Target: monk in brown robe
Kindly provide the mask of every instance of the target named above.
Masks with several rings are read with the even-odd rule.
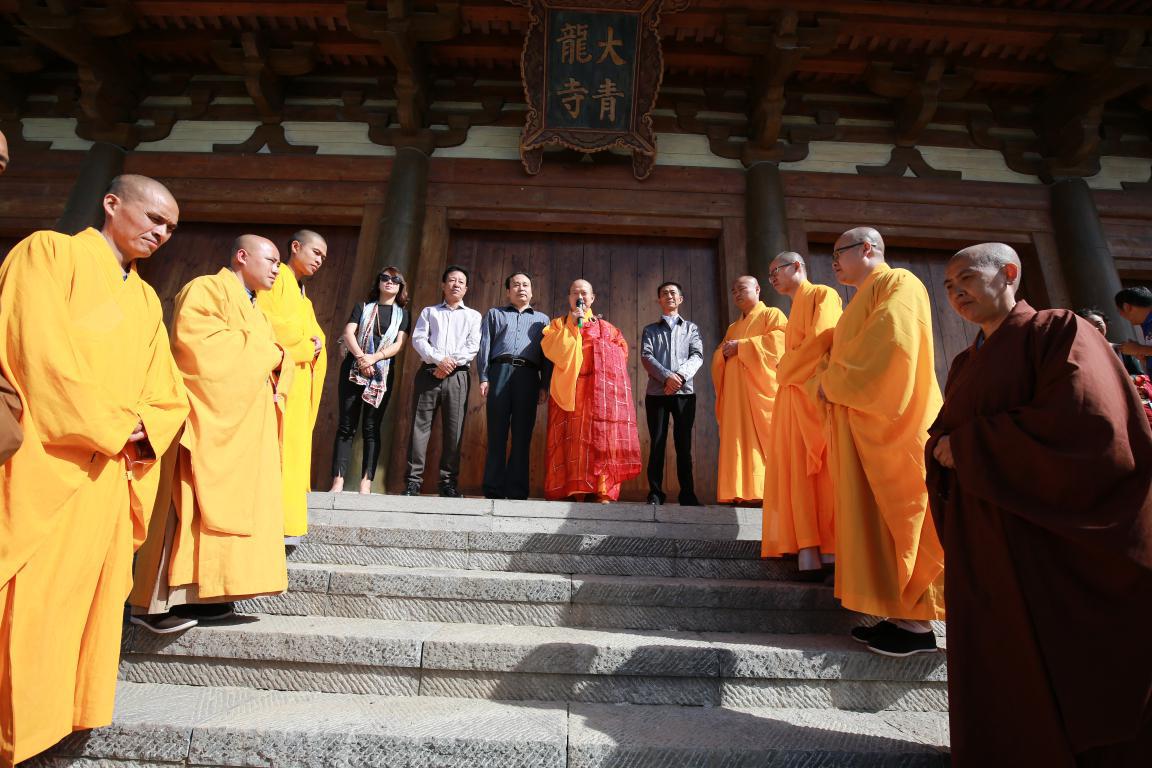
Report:
[[[992,242],[959,251],[946,268],[945,283],[953,310],[982,329],[973,345],[953,360],[943,406],[926,447],[929,489],[933,512],[945,551],[952,764],[959,767],[1034,766],[1133,768],[1152,765],[1152,437],[1136,393],[1107,341],[1088,323],[1066,310],[1036,311],[1015,297],[1021,274],[1020,260],[1009,246]]]

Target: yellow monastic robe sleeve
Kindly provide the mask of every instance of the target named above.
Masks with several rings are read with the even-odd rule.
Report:
[[[318,334],[323,341],[323,334],[315,332],[311,308],[300,292],[300,287],[291,268],[283,265],[272,289],[257,293],[257,304],[271,322],[278,342],[285,350],[295,364],[311,362],[317,355],[311,337]]]
[[[140,419],[135,402],[120,392],[110,391],[86,364],[74,345],[74,334],[84,332],[84,323],[117,324],[122,320],[120,308],[109,302],[106,306],[70,307],[67,302],[75,258],[66,235],[39,231],[16,246],[5,261],[4,294],[0,314],[8,331],[3,362],[5,376],[18,367],[19,375],[11,376],[24,402],[52,403],[52,408],[37,408],[24,414],[35,422],[36,433],[45,448],[96,452],[110,457],[119,453]],[[19,303],[11,299],[17,290],[21,294]]]
[[[569,314],[554,319],[545,327],[541,344],[543,354],[553,363],[553,369],[550,388],[551,395],[561,409],[570,412],[575,410],[576,385],[583,362],[583,343],[581,331],[571,320]],[[591,317],[591,313],[587,312],[586,317]]]
[[[192,409],[181,443],[192,455],[196,494],[205,526],[215,531],[243,535],[250,533],[253,509],[258,500],[242,472],[236,471],[261,454],[259,446],[250,444],[262,435],[261,419],[275,392],[274,372],[280,365],[284,353],[274,340],[270,325],[257,308],[252,307],[237,278],[226,268],[216,275],[193,280],[176,297],[172,347],[188,391]],[[286,389],[293,366],[284,364],[278,385]]]
[[[886,279],[886,288],[858,298],[872,300],[873,304],[863,325],[834,350],[819,381],[828,401],[858,411],[893,419],[904,412],[917,388],[928,385],[917,366],[925,367],[921,351],[926,334],[928,339],[927,352],[931,354],[930,306],[926,291],[921,284],[912,285],[898,274]],[[927,361],[927,370],[933,370],[930,356]]]
[[[187,396],[180,374],[172,355],[168,335],[162,321],[162,310],[153,292],[151,297],[155,304],[155,326],[149,347],[150,355],[149,373],[138,407],[155,458],[148,461],[137,462],[132,466],[133,480],[131,487],[134,545],[138,549],[146,538],[150,516],[153,510],[160,482],[161,470],[158,465],[186,420],[189,409]]]
[[[839,294],[828,286],[808,284],[809,289],[795,298],[786,333],[785,343],[786,351],[779,364],[778,375],[780,385],[802,385],[816,374],[821,363],[831,348],[833,333],[842,313],[842,304]]]
[[[780,359],[784,352],[784,341],[787,318],[778,308],[764,306],[748,327],[748,336],[740,340],[736,357],[741,364],[741,370],[750,388],[762,398],[761,402],[770,405],[774,401],[777,388],[777,369]]]

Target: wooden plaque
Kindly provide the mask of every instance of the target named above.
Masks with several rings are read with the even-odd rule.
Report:
[[[632,150],[634,176],[642,180],[650,174],[655,161],[656,145],[651,116],[664,72],[659,33],[659,20],[663,0],[529,0],[530,23],[521,62],[528,111],[519,151],[527,173],[539,173],[546,144],[556,144],[589,154],[620,146]]]

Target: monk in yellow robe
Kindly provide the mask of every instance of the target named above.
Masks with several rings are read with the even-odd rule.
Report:
[[[190,281],[176,297],[171,348],[189,394],[191,410],[173,456],[170,498],[161,500],[135,567],[132,622],[158,633],[181,631],[199,622],[232,618],[232,600],[283,592],[287,587],[282,496],[280,389],[290,391],[293,365],[277,342],[271,325],[256,304],[256,292],[271,289],[281,266],[277,249],[269,240],[246,234],[235,240],[230,267]]]
[[[732,285],[733,300],[743,316],[728,327],[724,339],[712,357],[712,373],[716,394],[716,414],[719,426],[719,447],[717,501],[721,503],[759,501],[763,498],[765,467],[772,413],[777,391],[777,366],[784,349],[784,333],[788,318],[778,309],[766,306],[760,299],[760,286],[755,277],[741,276]]]
[[[271,322],[278,342],[284,349],[294,365],[292,388],[287,392],[284,413],[283,494],[285,516],[285,544],[294,545],[307,533],[307,495],[311,487],[312,436],[318,413],[327,364],[324,352],[325,336],[317,320],[313,304],[305,293],[304,282],[315,275],[327,256],[327,243],[321,236],[309,230],[301,230],[293,235],[288,247],[288,256],[271,290],[257,292],[257,303]]]
[[[570,313],[552,320],[543,330],[542,351],[554,367],[550,388],[546,459],[545,495],[548,500],[593,498],[602,504],[618,500],[622,483],[640,473],[641,463],[636,416],[627,364],[628,344],[616,327],[590,312],[595,296],[591,284],[583,279],[572,282],[569,292]]]
[[[792,304],[785,333],[785,349],[777,370],[778,388],[769,434],[769,464],[765,478],[762,537],[762,555],[769,558],[797,552],[800,571],[818,570],[834,559],[835,548],[834,503],[832,483],[827,460],[827,427],[824,406],[805,392],[805,385],[813,378],[831,346],[834,329],[843,311],[839,294],[830,287],[809,282],[804,261],[798,253],[786,252],[779,254],[769,267],[769,281],[776,291],[791,298]]]
[[[830,460],[836,499],[836,554],[835,595],[851,610],[891,618],[872,627],[856,627],[852,636],[878,654],[901,656],[938,650],[929,620],[944,618],[943,551],[929,510],[925,479],[924,446],[942,400],[934,370],[931,308],[926,288],[909,270],[891,268],[884,262],[884,243],[876,229],[862,227],[845,232],[834,244],[833,267],[839,282],[857,288],[835,329],[826,368],[813,380],[817,396],[831,405]]]
[[[10,766],[44,750],[73,731],[111,723],[125,597],[129,589],[133,550],[142,542],[157,491],[156,457],[168,448],[188,412],[187,398],[172,356],[157,294],[137,274],[136,260],[149,257],[171,237],[180,214],[176,202],[162,184],[141,176],[120,176],[103,197],[105,222],[101,231],[89,228],[72,237],[43,230],[17,244],[0,268],[0,369],[22,400],[23,445],[0,470],[0,766]]]

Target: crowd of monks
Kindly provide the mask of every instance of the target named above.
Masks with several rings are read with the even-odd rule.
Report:
[[[762,303],[756,277],[737,278],[731,294],[740,313],[711,357],[719,426],[718,501],[763,505],[763,555],[795,554],[800,570],[832,570],[835,594],[846,608],[877,618],[854,629],[851,638],[888,657],[938,651],[933,625],[948,610],[953,765],[1147,766],[1152,749],[1152,434],[1129,376],[1104,338],[1087,322],[1064,310],[1036,311],[1015,298],[1023,269],[1013,249],[995,242],[963,249],[947,265],[945,285],[953,311],[980,329],[975,342],[953,362],[943,398],[934,373],[931,308],[926,288],[910,271],[889,267],[881,233],[861,226],[843,233],[831,251],[837,281],[856,290],[845,308],[835,290],[809,282],[803,256],[783,252],[770,264],[769,283],[792,302],[789,316]],[[256,234],[238,237],[219,273],[195,278],[178,293],[169,335],[156,294],[136,270],[174,235],[180,208],[157,180],[128,175],[116,178],[103,198],[104,224],[73,236],[39,231],[15,246],[0,268],[0,400],[13,446],[0,470],[0,768],[36,755],[72,731],[110,723],[126,597],[133,622],[160,634],[232,617],[234,601],[287,589],[285,548],[306,532],[311,440],[325,374],[325,337],[303,285],[321,267],[328,247],[320,235],[303,229],[281,250]],[[523,272],[509,276],[507,318],[462,311],[469,274],[450,266],[443,277],[444,303],[424,309],[414,334],[431,409],[467,393],[469,365],[482,347],[482,395],[491,397],[526,366],[548,397],[546,497],[611,502],[642,466],[625,337],[593,309],[595,289],[583,279],[569,286],[569,312],[555,319],[529,317],[530,280]],[[657,291],[662,318],[644,331],[649,429],[688,419],[702,351],[694,325],[677,316],[683,288],[668,282]],[[408,491],[418,493],[424,457],[412,455]],[[441,466],[441,495],[457,495],[452,466]],[[516,491],[501,490],[486,472],[486,494],[516,498]],[[650,466],[651,503],[664,503]],[[542,327],[528,334],[518,321],[525,316]]]

